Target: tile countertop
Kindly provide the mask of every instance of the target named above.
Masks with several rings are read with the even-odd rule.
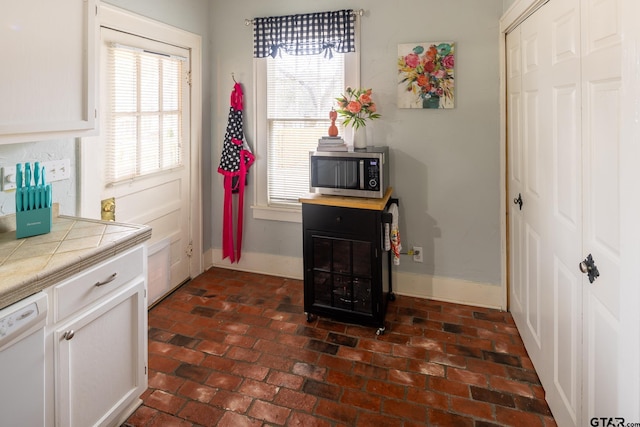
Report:
[[[127,249],[145,241],[151,237],[151,228],[147,226],[94,220],[74,217],[54,215],[51,233],[16,240],[15,229],[15,215],[0,216],[0,309],[53,285],[81,271],[113,256]]]

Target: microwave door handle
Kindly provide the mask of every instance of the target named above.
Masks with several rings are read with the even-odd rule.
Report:
[[[362,190],[366,189],[365,188],[364,184],[365,174],[365,161],[363,160],[359,160],[359,188]]]

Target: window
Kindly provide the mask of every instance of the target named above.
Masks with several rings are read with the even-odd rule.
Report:
[[[299,198],[307,194],[309,190],[309,151],[315,150],[319,138],[326,135],[330,125],[329,112],[335,105],[335,98],[342,94],[346,86],[357,87],[359,56],[357,50],[353,53],[340,53],[298,56],[282,52],[276,57],[254,59],[257,94],[256,101],[256,164],[254,217],[264,219],[301,221]],[[338,120],[339,135],[347,139]]]
[[[168,169],[182,166],[182,83],[183,66],[186,58],[154,53],[131,47],[114,44],[110,47],[108,55],[109,59],[110,115],[107,143],[107,183],[109,184]]]
[[[267,58],[267,107],[268,151],[268,204],[285,204],[296,203],[299,198],[308,192],[308,152],[316,147],[318,138],[326,134],[330,123],[328,115],[335,102],[334,98],[344,90],[344,54],[336,54],[330,61],[321,55],[303,56],[295,56],[283,54],[281,58]]]

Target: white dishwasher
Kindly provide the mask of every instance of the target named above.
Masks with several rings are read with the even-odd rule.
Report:
[[[45,344],[44,329],[46,321],[48,305],[47,294],[40,292],[0,310],[0,425],[5,426],[44,426],[45,390]]]

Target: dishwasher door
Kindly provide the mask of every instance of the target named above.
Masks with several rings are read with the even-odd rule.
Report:
[[[0,310],[0,424],[4,426],[43,426],[45,422],[45,334],[44,327],[46,322],[47,302],[47,295],[41,292]]]

